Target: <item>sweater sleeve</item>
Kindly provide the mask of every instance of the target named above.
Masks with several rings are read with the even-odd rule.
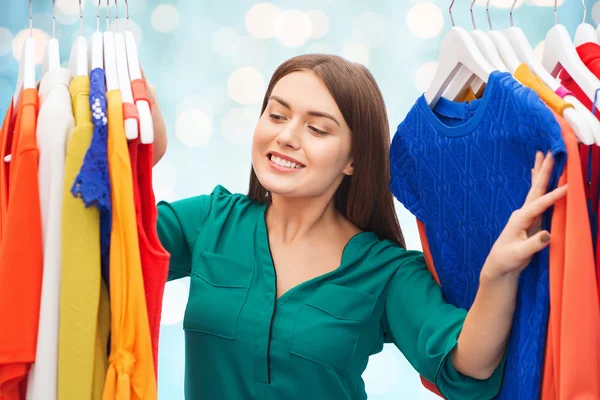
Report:
[[[450,355],[455,348],[467,313],[465,309],[455,307],[444,300],[441,290],[428,271],[422,253],[414,251],[405,251],[400,266],[391,280],[387,292],[384,319],[385,336],[396,345],[415,369],[430,382],[434,382],[446,399],[479,400],[494,398],[500,389],[504,365],[504,360],[488,380],[480,380],[463,375],[453,367]]]

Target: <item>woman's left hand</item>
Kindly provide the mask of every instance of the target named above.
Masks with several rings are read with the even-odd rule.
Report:
[[[550,241],[550,232],[541,229],[542,214],[557,201],[565,196],[567,185],[562,186],[546,194],[549,180],[554,166],[554,162],[551,152],[544,157],[542,153],[537,152],[535,165],[532,171],[532,186],[522,208],[513,212],[507,224],[493,246],[482,270],[482,276],[494,279],[509,276],[518,277],[530,262],[534,255],[548,245]]]

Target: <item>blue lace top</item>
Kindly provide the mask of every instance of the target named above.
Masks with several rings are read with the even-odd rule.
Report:
[[[111,191],[108,167],[107,148],[108,131],[107,122],[107,107],[105,77],[104,70],[98,68],[90,72],[90,94],[89,98],[92,114],[94,129],[92,140],[89,148],[85,156],[83,164],[72,188],[73,195],[82,199],[87,207],[94,206],[98,208],[100,213],[102,275],[108,287],[109,284],[109,265],[111,222]]]
[[[458,103],[442,99],[432,111],[422,95],[397,129],[391,148],[391,189],[396,198],[424,224],[434,264],[440,280],[445,298],[454,305],[469,309],[473,303],[478,286],[480,271],[493,244],[505,226],[512,212],[522,206],[531,185],[531,174],[536,152],[552,150],[556,164],[549,189],[556,187],[566,159],[566,152],[558,122],[536,93],[522,86],[507,73],[494,72],[490,77],[483,98],[469,103]],[[548,249],[535,256],[520,278],[515,315],[508,347],[503,384],[497,399],[525,400],[539,398],[549,304],[548,273]],[[546,214],[546,228],[549,221]]]

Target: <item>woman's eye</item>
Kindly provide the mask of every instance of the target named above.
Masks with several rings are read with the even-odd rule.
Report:
[[[309,130],[310,129],[314,132],[318,134],[323,136],[328,135],[328,132],[326,132],[312,126],[309,126]]]
[[[285,118],[283,116],[271,113],[270,115],[269,113],[269,117],[272,119],[280,121],[278,120],[284,120]]]

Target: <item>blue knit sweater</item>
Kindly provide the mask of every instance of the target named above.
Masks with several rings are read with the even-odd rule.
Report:
[[[422,95],[398,128],[391,145],[391,189],[396,198],[424,224],[432,256],[445,298],[452,304],[469,309],[473,303],[478,287],[480,271],[493,244],[505,226],[512,212],[522,206],[531,185],[531,172],[537,150],[554,152],[555,166],[549,188],[555,188],[566,160],[566,152],[557,121],[535,92],[522,86],[507,73],[494,72],[490,77],[482,99],[466,103],[451,102],[442,98],[432,111]],[[535,256],[521,275],[513,326],[507,352],[503,383],[498,399],[525,400],[539,398],[543,363],[549,304],[548,273],[548,249]],[[549,220],[546,214],[545,223],[547,229]]]

